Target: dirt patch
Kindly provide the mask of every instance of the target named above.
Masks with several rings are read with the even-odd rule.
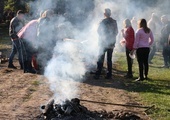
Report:
[[[27,73],[24,74],[20,69],[14,70],[6,68],[7,64],[0,64],[0,101],[0,120],[32,120],[36,119],[41,114],[40,109],[40,105],[44,104],[54,95],[50,92],[47,81],[43,76],[39,75],[35,75]],[[92,75],[87,75],[84,82],[79,84],[80,89],[79,93],[82,105],[93,111],[101,111],[103,110],[115,112],[116,111],[126,111],[134,113],[142,118],[147,120],[149,119],[144,112],[145,108],[142,108],[140,103],[136,101],[138,97],[138,93],[129,93],[123,89],[123,84],[124,80],[122,78],[119,74],[119,72],[115,75],[112,80],[101,79],[99,80],[94,80]]]

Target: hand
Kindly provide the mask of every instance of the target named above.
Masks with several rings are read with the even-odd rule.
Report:
[[[130,55],[133,55],[135,50],[132,50],[130,53]]]

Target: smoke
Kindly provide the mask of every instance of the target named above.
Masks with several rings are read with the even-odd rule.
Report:
[[[82,62],[81,53],[78,48],[79,48],[78,44],[73,43],[75,42],[66,41],[63,43],[58,43],[54,49],[54,53],[52,58],[49,62],[47,68],[46,66],[45,76],[48,78],[50,85],[51,90],[54,92],[54,96],[56,100],[59,100],[70,99],[74,97],[78,97],[77,93],[78,91],[77,83],[75,81],[81,81],[86,71],[84,63]]]
[[[95,66],[97,59],[100,54],[99,48],[103,46],[98,46],[98,36],[97,29],[100,22],[104,17],[103,13],[105,8],[110,8],[112,12],[112,17],[117,20],[119,32],[122,28],[122,21],[127,18],[131,19],[135,16],[137,20],[141,18],[145,18],[148,20],[153,12],[159,16],[168,12],[168,0],[163,1],[159,0],[148,2],[142,2],[147,0],[139,1],[133,0],[80,0],[57,0],[57,2],[54,0],[42,0],[37,2],[32,2],[30,3],[32,15],[35,16],[41,12],[47,9],[54,9],[58,8],[62,12],[66,14],[62,15],[57,15],[54,19],[50,26],[55,27],[57,31],[53,32],[55,40],[48,39],[48,41],[41,41],[41,44],[45,45],[44,48],[52,48],[47,42],[51,42],[56,47],[48,52],[50,52],[53,54],[51,59],[48,62],[45,71],[44,76],[48,79],[50,86],[51,91],[54,93],[54,98],[57,100],[70,99],[74,97],[78,97],[78,90],[79,92],[78,82],[82,82],[86,72],[92,69],[92,66]],[[117,50],[121,49],[119,43],[122,35],[118,35],[117,40],[116,48]],[[49,31],[49,29],[44,28],[47,34],[46,35],[47,38],[51,38]],[[164,8],[167,8],[167,9],[162,12],[160,11]],[[39,58],[43,60],[47,58],[41,57]],[[58,7],[57,5],[63,5],[63,9],[61,6]],[[114,55],[113,57],[114,61],[116,60]],[[58,10],[57,13],[61,13]]]

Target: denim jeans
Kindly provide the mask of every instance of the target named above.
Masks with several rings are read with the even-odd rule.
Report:
[[[19,40],[13,40],[12,43],[12,49],[9,59],[9,65],[12,65],[13,63],[14,56],[18,53],[18,57],[20,66],[24,65],[22,64],[21,53],[21,48]]]

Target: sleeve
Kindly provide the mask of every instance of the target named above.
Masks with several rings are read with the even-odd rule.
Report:
[[[9,36],[13,39],[18,39],[17,32],[15,30],[18,25],[16,21],[14,19],[11,23],[9,34]]]
[[[19,38],[23,38],[24,36],[25,31],[27,30],[26,27],[24,27],[17,33],[19,34],[17,34]]]
[[[138,47],[139,39],[140,35],[140,31],[138,30],[136,33],[135,39],[133,47],[135,49],[139,48]]]
[[[152,31],[150,31],[150,43],[148,44],[152,45],[154,41],[154,39]]]
[[[99,35],[103,34],[103,22],[102,20],[99,24],[99,26],[97,30],[97,31]]]
[[[115,26],[114,24],[115,28],[115,35],[119,34],[118,33],[118,31],[117,22],[115,20]]]

